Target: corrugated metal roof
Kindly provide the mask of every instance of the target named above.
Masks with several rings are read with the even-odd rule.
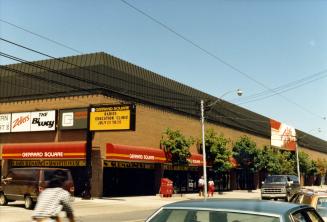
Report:
[[[200,100],[202,99],[209,103],[219,99],[217,98],[185,85],[105,53],[104,52],[90,54],[38,61],[31,63],[22,63],[0,67],[0,102],[4,102],[31,99],[84,94],[92,94],[95,92],[100,92],[106,95],[159,106],[177,112],[181,112],[196,117],[200,117]],[[243,108],[222,100],[215,105],[211,110],[206,112],[206,120],[228,126],[236,129],[265,137],[270,139],[270,123],[268,118]],[[311,148],[326,152],[327,142],[317,138],[313,140]]]

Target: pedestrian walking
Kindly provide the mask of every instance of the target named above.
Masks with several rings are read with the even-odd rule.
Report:
[[[200,196],[204,196],[204,191],[203,193],[204,189],[204,182],[205,184],[204,178],[205,177],[201,176],[198,181],[199,195]]]
[[[60,170],[55,170],[50,180],[48,188],[41,192],[37,200],[37,203],[34,211],[32,215],[33,222],[61,222],[59,214],[62,210],[66,212],[67,217],[70,222],[75,222],[72,205],[71,204],[71,197],[70,193],[62,188],[65,180],[67,176],[64,171]]]
[[[214,182],[212,178],[210,178],[208,182],[208,188],[209,192],[208,193],[208,197],[211,196],[212,197],[215,190],[215,186]]]

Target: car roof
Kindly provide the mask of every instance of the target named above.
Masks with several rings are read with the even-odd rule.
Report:
[[[169,204],[164,206],[163,208],[186,208],[209,209],[218,209],[234,211],[234,210],[239,211],[257,212],[271,214],[282,215],[288,212],[306,208],[312,208],[305,205],[301,205],[292,203],[272,201],[259,200],[239,199],[227,199],[216,199],[198,200],[194,200],[182,201]]]

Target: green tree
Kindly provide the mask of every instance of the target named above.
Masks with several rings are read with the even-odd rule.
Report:
[[[258,164],[256,163],[260,160],[258,160],[258,151],[256,147],[256,143],[249,138],[248,136],[244,135],[237,141],[235,143],[233,147],[233,156],[240,165],[242,168],[247,169],[253,171],[255,171],[255,169]]]
[[[258,150],[258,158],[257,156],[258,161],[256,162],[255,167],[256,168],[259,170],[263,170],[268,173],[275,174],[275,173],[280,171],[281,168],[280,163],[278,160],[278,150],[269,146],[265,146],[262,150]]]
[[[162,138],[160,142],[161,146],[163,147],[166,154],[168,158],[172,163],[174,165],[186,165],[190,162],[188,162],[188,158],[190,158],[191,154],[189,150],[190,146],[194,143],[194,139],[192,137],[188,138],[187,138],[178,130],[173,130],[169,128],[168,127],[162,135]]]
[[[272,147],[268,146],[270,147],[265,146],[262,150],[258,150],[258,160],[256,163],[256,168],[259,170],[264,170],[269,173],[272,174],[294,174],[294,168],[295,162],[292,157],[291,153],[287,151],[282,151],[279,149]]]
[[[318,158],[317,161],[317,174],[322,176],[326,175],[327,171],[327,161],[324,159]]]
[[[292,174],[294,175],[296,171],[295,170],[294,166],[296,166],[296,162],[293,157],[292,153],[288,151],[279,151],[278,158],[281,168],[279,173],[282,174]]]
[[[308,175],[312,166],[311,161],[311,160],[308,154],[302,151],[301,151],[298,153],[299,157],[300,171],[303,175],[304,174]]]
[[[231,150],[228,149],[227,146],[230,142],[230,140],[226,138],[225,138],[223,134],[217,135],[217,133],[212,129],[208,129],[205,134],[205,140],[206,154],[207,162],[211,164],[215,172],[225,172],[231,169],[232,165],[229,160],[232,154]]]

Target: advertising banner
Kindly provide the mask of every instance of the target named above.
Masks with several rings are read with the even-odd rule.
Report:
[[[52,111],[45,111],[35,112],[31,112],[31,131],[54,131],[56,126],[56,114],[55,110],[50,110]]]
[[[283,123],[271,119],[270,121],[271,127],[271,144],[272,146],[291,151],[295,151],[296,149],[296,133],[295,128],[287,125]]]
[[[20,113],[12,113],[11,126],[11,132],[29,132],[31,129],[31,113],[29,112],[24,112]]]
[[[98,107],[92,107],[90,114],[90,131],[119,130],[135,130],[135,111],[136,109],[134,104],[129,105],[114,105]]]
[[[70,109],[60,110],[59,113],[59,129],[62,130],[82,129],[87,129],[87,123],[88,113],[88,109],[86,108],[80,108],[76,109]]]
[[[11,120],[11,115],[10,113],[8,114],[0,114],[0,133],[8,133],[10,132]]]

